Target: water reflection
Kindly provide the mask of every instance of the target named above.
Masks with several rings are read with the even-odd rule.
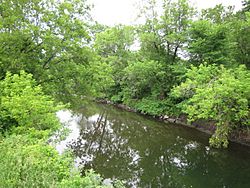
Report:
[[[207,136],[195,131],[181,127],[163,124],[132,113],[124,112],[120,110],[105,106],[99,105],[94,105],[78,111],[78,115],[71,117],[71,123],[73,127],[73,133],[67,140],[59,144],[72,148],[76,156],[77,165],[83,170],[92,168],[102,175],[106,178],[113,179],[117,178],[127,182],[128,187],[247,187],[250,185],[248,181],[250,177],[250,159],[233,156],[229,151],[222,151],[210,149],[207,145]],[[240,174],[238,173],[236,179],[234,170],[242,168]],[[235,166],[235,160],[239,162]],[[244,153],[244,155],[249,155],[249,153]],[[237,181],[239,177],[242,181]]]
[[[63,153],[67,148],[67,144],[73,140],[71,139],[75,139],[79,137],[80,135],[80,130],[78,124],[78,122],[81,116],[79,115],[73,115],[71,111],[66,110],[62,110],[62,111],[57,112],[57,116],[58,116],[61,122],[64,126],[70,130],[70,132],[67,136],[67,138],[56,145],[56,148],[59,153]],[[53,138],[52,139],[53,141]]]

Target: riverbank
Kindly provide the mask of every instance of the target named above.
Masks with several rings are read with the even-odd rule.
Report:
[[[172,123],[195,129],[205,133],[211,135],[215,132],[216,128],[215,123],[214,121],[200,120],[194,121],[193,123],[189,123],[186,116],[184,115],[177,117],[165,115],[153,116],[152,115],[143,113],[139,111],[124,104],[121,104],[115,103],[111,101],[102,99],[97,99],[99,100],[95,100],[95,102],[114,106],[120,109],[122,109],[131,112],[138,113],[142,115],[149,116],[159,121],[162,121],[166,123]],[[232,130],[229,137],[229,141],[232,142],[244,145],[250,147],[250,130],[241,128],[243,129]]]

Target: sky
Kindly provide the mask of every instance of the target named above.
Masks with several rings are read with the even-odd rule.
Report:
[[[140,0],[89,0],[89,2],[93,3],[94,7],[92,11],[92,15],[95,20],[102,24],[108,25],[110,26],[118,24],[131,24],[135,23],[135,19],[138,13],[137,6]],[[226,6],[231,5],[235,6],[235,9],[238,10],[241,8],[241,0],[190,0],[191,3],[200,9],[213,7],[217,4],[221,3]]]

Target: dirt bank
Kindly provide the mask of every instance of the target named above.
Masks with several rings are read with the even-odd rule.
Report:
[[[139,112],[139,111],[123,104],[117,104],[107,100],[99,99],[100,100],[96,100],[96,102],[111,105],[116,107],[127,111],[149,116],[161,121],[167,122],[174,123],[192,128],[194,128],[202,132],[212,135],[216,129],[214,121],[200,120],[194,122],[190,124],[187,120],[187,117],[184,115],[177,117],[169,116],[165,115],[157,116],[153,116]],[[229,139],[231,142],[235,142],[241,144],[246,145],[250,147],[250,131],[249,129],[245,129],[241,129],[233,130],[230,135]]]

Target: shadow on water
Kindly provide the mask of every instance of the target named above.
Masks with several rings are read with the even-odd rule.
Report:
[[[234,143],[228,150],[219,150],[211,149],[208,145],[208,135],[189,128],[170,124],[165,124],[137,114],[124,111],[107,105],[91,104],[71,114],[75,114],[71,117],[69,112],[63,112],[59,115],[62,121],[69,121],[69,125],[72,132],[65,141],[59,144],[57,148],[61,150],[67,147],[72,148],[76,156],[76,165],[83,170],[92,168],[104,177],[108,179],[116,179],[124,180],[129,187],[195,187],[199,188],[222,187],[240,187],[238,188],[250,187],[250,155],[249,148],[244,148]]]

